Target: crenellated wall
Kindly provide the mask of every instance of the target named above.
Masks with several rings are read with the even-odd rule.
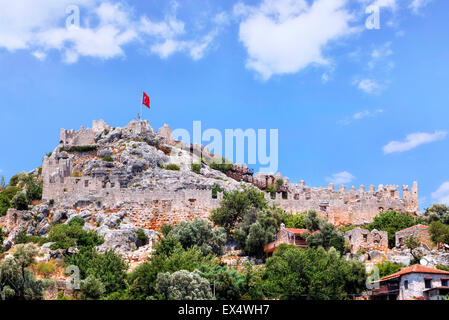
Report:
[[[53,199],[59,205],[80,207],[99,202],[108,208],[124,210],[137,225],[144,227],[154,227],[166,222],[177,222],[198,217],[207,217],[214,208],[218,207],[220,201],[212,198],[212,190],[196,190],[186,189],[175,192],[165,192],[159,184],[147,188],[131,188],[121,185],[121,181],[104,180],[104,176],[97,177],[91,176],[76,177],[72,171],[74,164],[69,156],[63,151],[44,158],[43,165],[43,199],[47,201]],[[275,175],[255,174],[254,178],[247,166],[235,169],[236,179],[243,176],[251,180],[250,182],[262,189],[274,184],[281,178],[283,182],[282,186],[278,186],[275,199],[271,199],[270,194],[266,193],[266,197],[269,203],[278,205],[287,212],[300,213],[313,209],[336,225],[359,225],[372,222],[374,217],[384,210],[394,210],[414,213],[418,212],[418,186],[415,181],[410,191],[407,185],[402,187],[402,198],[396,185],[379,185],[377,189],[372,185],[366,190],[363,185],[358,188],[352,187],[348,190],[342,185],[337,190],[331,182],[327,188],[323,187],[315,188],[306,186],[305,182],[301,181],[297,184],[290,183],[288,178],[284,177],[279,173]],[[110,128],[102,120],[94,122],[93,129],[74,131],[61,129],[61,139],[65,145],[87,145],[94,144],[96,134]],[[142,136],[153,137],[154,133],[148,122],[132,121],[128,126],[122,129],[122,135],[131,139]],[[171,135],[171,129],[166,125],[159,130],[160,136],[165,143],[174,144]],[[207,149],[193,144],[190,148],[191,153],[212,157]]]

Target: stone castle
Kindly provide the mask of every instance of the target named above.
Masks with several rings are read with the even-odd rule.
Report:
[[[336,189],[332,183],[327,187],[308,187],[303,180],[296,185],[280,174],[272,175],[258,173],[254,174],[245,166],[237,165],[226,175],[209,167],[203,163],[200,175],[190,171],[191,158],[200,159],[211,159],[215,156],[202,146],[193,145],[189,146],[173,139],[170,129],[166,124],[156,133],[147,121],[133,121],[123,128],[111,128],[101,120],[93,122],[92,128],[86,129],[82,128],[78,131],[61,129],[60,144],[43,162],[42,172],[43,182],[43,201],[53,200],[56,206],[65,208],[92,209],[100,211],[123,212],[136,226],[155,230],[164,223],[176,223],[198,217],[207,218],[213,209],[218,207],[223,196],[220,191],[215,198],[212,191],[215,185],[226,191],[241,189],[243,185],[254,185],[262,190],[282,179],[282,186],[278,185],[277,192],[273,194],[266,193],[266,198],[270,203],[278,205],[287,212],[298,213],[313,209],[336,225],[359,225],[371,222],[382,210],[394,210],[413,213],[418,213],[418,189],[416,181],[410,190],[408,186],[402,186],[402,198],[397,186],[387,185],[379,185],[377,189],[371,185],[367,191],[363,185],[357,189],[353,187],[348,190],[343,185]],[[171,171],[163,169],[163,164],[181,162],[181,171]],[[79,152],[71,152],[69,148],[93,146]],[[106,156],[113,157],[111,162],[101,161]]]

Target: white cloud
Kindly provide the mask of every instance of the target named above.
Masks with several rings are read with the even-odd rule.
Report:
[[[408,151],[417,147],[421,145],[444,139],[447,135],[447,131],[437,131],[434,133],[424,133],[420,132],[407,135],[405,141],[393,141],[389,143],[383,147],[383,152],[386,154]]]
[[[359,2],[366,6],[374,6],[391,9],[391,10],[395,11],[396,10],[398,6],[397,5],[396,0],[359,0]]]
[[[374,80],[372,79],[360,79],[362,80],[357,80],[352,83],[358,87],[358,89],[359,89],[369,94],[373,94],[381,91],[383,87]]]
[[[158,54],[162,57],[166,57],[177,51],[185,51],[195,60],[200,59],[211,44],[217,32],[216,28],[197,39],[186,32],[184,22],[178,20],[174,14],[167,16],[164,20],[156,22],[151,21],[145,16],[135,17],[133,9],[122,1],[114,2],[95,0],[81,0],[75,1],[80,10],[81,26],[66,28],[66,20],[69,15],[66,10],[74,1],[70,0],[18,0],[12,1],[0,0],[0,10],[2,17],[0,21],[0,46],[12,52],[18,50],[27,50],[38,59],[42,60],[46,58],[48,51],[57,50],[63,54],[65,62],[70,63],[76,62],[81,56],[108,59],[126,55],[123,48],[131,43],[150,44],[150,51]],[[176,1],[172,7],[176,11]],[[221,20],[217,18],[222,24],[224,16]]]
[[[442,204],[449,205],[449,180],[448,182],[444,182],[436,191],[432,193],[432,198],[437,200],[438,202]]]
[[[368,64],[369,69],[373,69],[375,68],[377,64],[382,63],[383,66],[387,66],[387,68],[390,68],[394,66],[393,62],[388,60],[388,56],[389,57],[394,54],[391,48],[391,42],[388,42],[384,44],[373,49],[372,53],[371,54],[371,59]]]
[[[338,121],[338,124],[343,125],[348,125],[354,121],[361,120],[365,118],[375,117],[376,116],[384,112],[383,111],[382,109],[377,109],[375,110],[364,110],[356,113],[351,116],[351,117]]]
[[[331,177],[326,178],[326,180],[335,184],[344,184],[352,182],[355,178],[352,174],[346,171],[341,172],[333,174]]]
[[[288,74],[295,73],[311,65],[328,65],[329,63],[323,52],[329,43],[354,33],[356,29],[349,26],[353,18],[346,8],[347,0],[314,0],[311,4],[304,0],[265,0],[258,6],[247,6],[241,3],[234,6],[234,14],[242,17],[239,33],[239,39],[247,49],[248,57],[246,67],[259,73],[265,80],[276,74]]]
[[[429,4],[432,0],[413,0],[409,6],[413,13],[418,14],[419,14],[420,10]]]

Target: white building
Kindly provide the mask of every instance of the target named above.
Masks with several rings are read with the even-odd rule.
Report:
[[[383,278],[379,281],[380,285],[380,289],[374,289],[372,293],[372,298],[376,300],[406,300],[417,299],[438,300],[445,296],[449,296],[449,272],[416,264],[403,269],[396,273]]]

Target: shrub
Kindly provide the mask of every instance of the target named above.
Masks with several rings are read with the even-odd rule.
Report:
[[[22,192],[18,192],[13,198],[11,202],[12,207],[16,209],[17,210],[28,210],[28,204],[29,202],[25,193],[21,191]]]
[[[106,162],[112,162],[114,161],[112,157],[113,156],[107,155],[103,157],[102,160]]]
[[[80,282],[81,299],[84,300],[98,300],[104,296],[105,292],[105,287],[101,281],[92,276],[89,276],[84,280]]]
[[[278,187],[282,187],[284,183],[284,180],[282,179],[277,179],[276,182],[276,186]]]
[[[197,218],[191,222],[182,222],[171,230],[167,237],[178,240],[185,250],[196,245],[205,255],[212,253],[219,255],[222,255],[222,247],[226,241],[226,234],[224,228],[218,228],[214,229],[211,223],[201,219]]]
[[[440,270],[447,271],[449,271],[449,266],[437,265],[436,268]]]
[[[347,260],[332,248],[327,251],[322,248],[315,249],[313,248],[304,249],[291,245],[282,244],[267,261],[263,278],[265,280],[264,287],[270,298],[288,299],[295,300],[301,299],[318,300],[336,300],[343,299],[351,295],[358,294],[365,290],[366,273],[364,264],[358,261],[352,260]]]
[[[38,181],[35,179],[33,179],[33,180],[26,184],[26,195],[29,202],[31,202],[35,200],[41,200],[42,198],[42,191],[43,189],[42,182]]]
[[[137,246],[139,247],[145,245],[148,241],[148,237],[145,233],[144,230],[140,229],[137,232]]]
[[[5,215],[6,214],[8,209],[9,209],[11,205],[11,201],[10,200],[7,196],[2,193],[0,193],[0,217]]]
[[[169,164],[165,166],[164,169],[169,170],[175,171],[179,171],[180,169],[180,167],[178,165],[174,164]]]
[[[220,186],[216,185],[212,188],[212,197],[213,199],[217,199],[218,197],[218,193],[220,192],[224,192],[224,191]]]
[[[305,218],[307,214],[306,212],[302,212],[304,213],[297,214],[293,214],[289,213],[282,216],[282,221],[288,229],[289,228],[298,228],[302,229],[306,228],[305,222]]]
[[[378,267],[379,271],[379,277],[382,278],[395,273],[401,270],[404,266],[401,265],[387,260],[388,261],[384,261],[376,265]]]
[[[197,164],[193,163],[192,162],[191,167],[192,172],[197,173],[195,174],[200,174],[201,172],[202,165],[201,164]]]
[[[50,262],[46,263],[40,262],[39,264],[38,262],[37,268],[38,272],[45,277],[47,277],[51,274],[56,270],[56,265]]]
[[[197,271],[191,272],[185,270],[181,270],[171,274],[167,272],[165,273],[159,273],[157,277],[155,289],[155,298],[166,300],[210,300],[213,298],[209,281],[201,276]]]
[[[235,190],[229,193],[225,193],[219,208],[214,209],[210,218],[216,225],[224,227],[229,236],[236,225],[241,221],[248,210],[252,207],[258,210],[259,209],[267,208],[267,203],[262,192],[252,186],[251,188],[246,188],[242,191]]]
[[[84,146],[73,146],[69,148],[61,148],[61,151],[65,151],[70,153],[74,153],[78,152],[80,153],[85,152],[96,151],[98,147],[95,145],[88,145]]]
[[[0,288],[2,288],[2,298],[8,300],[38,300],[42,299],[44,291],[44,283],[40,280],[36,280],[34,274],[29,268],[34,261],[34,257],[37,253],[37,249],[32,245],[19,245],[13,255],[13,256],[0,261]]]
[[[229,173],[228,172],[233,170],[233,164],[228,161],[224,158],[223,157],[221,162],[219,162],[215,161],[210,164],[210,168],[216,170],[217,170],[225,174]]]
[[[19,233],[16,239],[16,243],[21,244],[33,243],[41,245],[41,246],[46,243],[50,242],[48,238],[36,236],[29,236],[24,233],[25,232],[20,232],[22,233]]]
[[[104,239],[98,235],[95,231],[87,231],[83,230],[84,220],[78,217],[72,220],[67,224],[54,226],[51,230],[48,238],[50,242],[55,242],[51,247],[52,250],[61,249],[67,249],[73,247],[81,247],[91,248],[100,245],[104,242]]]
[[[432,241],[437,244],[442,243],[449,244],[449,225],[443,224],[442,222],[438,221],[433,221],[430,226],[429,231],[430,232]]]
[[[113,250],[109,250],[104,253],[99,253],[93,248],[88,248],[84,247],[76,254],[72,256],[66,256],[64,260],[67,265],[75,265],[79,267],[81,279],[85,279],[91,276],[100,281],[104,286],[106,295],[116,291],[125,289],[126,270],[128,269],[128,265],[120,254],[116,254]]]

